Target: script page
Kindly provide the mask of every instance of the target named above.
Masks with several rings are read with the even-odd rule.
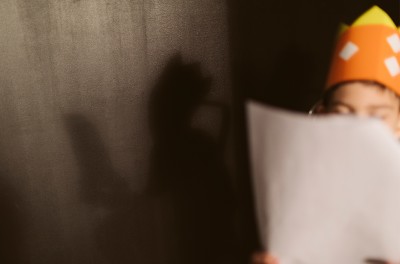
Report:
[[[365,259],[380,259],[400,261],[400,147],[397,140],[385,126],[376,120],[346,117],[314,117],[277,110],[250,101],[247,105],[251,166],[259,233],[265,249],[279,259],[281,264],[351,264],[366,263]]]

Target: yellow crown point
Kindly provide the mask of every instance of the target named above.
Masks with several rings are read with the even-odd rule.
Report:
[[[353,26],[374,25],[383,25],[396,29],[397,27],[396,25],[388,14],[378,6],[374,6],[371,8],[358,18],[352,25]]]
[[[347,24],[342,23],[339,25],[338,32],[338,36],[341,36],[343,34],[350,28]]]

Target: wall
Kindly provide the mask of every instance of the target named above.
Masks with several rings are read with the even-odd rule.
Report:
[[[2,0],[0,4],[0,34],[2,38],[0,46],[0,86],[1,95],[0,114],[1,178],[0,227],[3,232],[0,239],[0,262],[41,264],[52,263],[199,263],[203,261],[210,263],[227,252],[216,248],[228,232],[226,221],[231,222],[233,210],[231,165],[229,136],[231,96],[228,53],[227,8],[224,1],[165,0]],[[216,209],[221,206],[229,209],[225,211]]]
[[[293,1],[235,0],[225,1],[195,0],[1,0],[0,5],[0,36],[0,112],[0,263],[60,264],[157,263],[176,264],[185,263],[247,263],[249,254],[259,246],[253,214],[245,130],[244,103],[247,98],[298,111],[306,111],[319,96],[325,77],[335,32],[339,21],[349,22],[371,5],[377,3],[399,20],[399,3],[394,0],[367,1],[349,0],[309,0]]]

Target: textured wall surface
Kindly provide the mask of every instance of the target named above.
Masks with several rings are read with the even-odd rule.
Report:
[[[395,18],[399,18],[399,0],[313,0],[287,1],[237,0],[0,0],[0,13],[0,263],[65,264],[123,264],[127,263],[162,264],[247,263],[250,252],[256,249],[257,237],[253,214],[247,155],[243,101],[248,98],[291,109],[305,111],[317,98],[325,77],[331,47],[338,21],[349,22],[372,4],[379,4]]]
[[[216,246],[231,233],[224,227],[231,217],[233,203],[230,171],[224,164],[231,164],[231,159],[225,155],[229,149],[230,80],[228,62],[227,10],[224,1],[167,0],[1,0],[0,5],[0,36],[0,101],[0,190],[0,262],[41,264],[54,263],[141,263],[211,263],[226,251]],[[221,211],[219,207],[229,208]]]

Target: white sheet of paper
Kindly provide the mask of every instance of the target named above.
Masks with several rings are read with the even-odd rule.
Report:
[[[400,261],[400,146],[391,132],[378,121],[352,117],[314,117],[277,110],[250,101],[247,106],[251,163],[259,232],[264,246],[284,264],[362,264],[368,258],[375,258]]]

